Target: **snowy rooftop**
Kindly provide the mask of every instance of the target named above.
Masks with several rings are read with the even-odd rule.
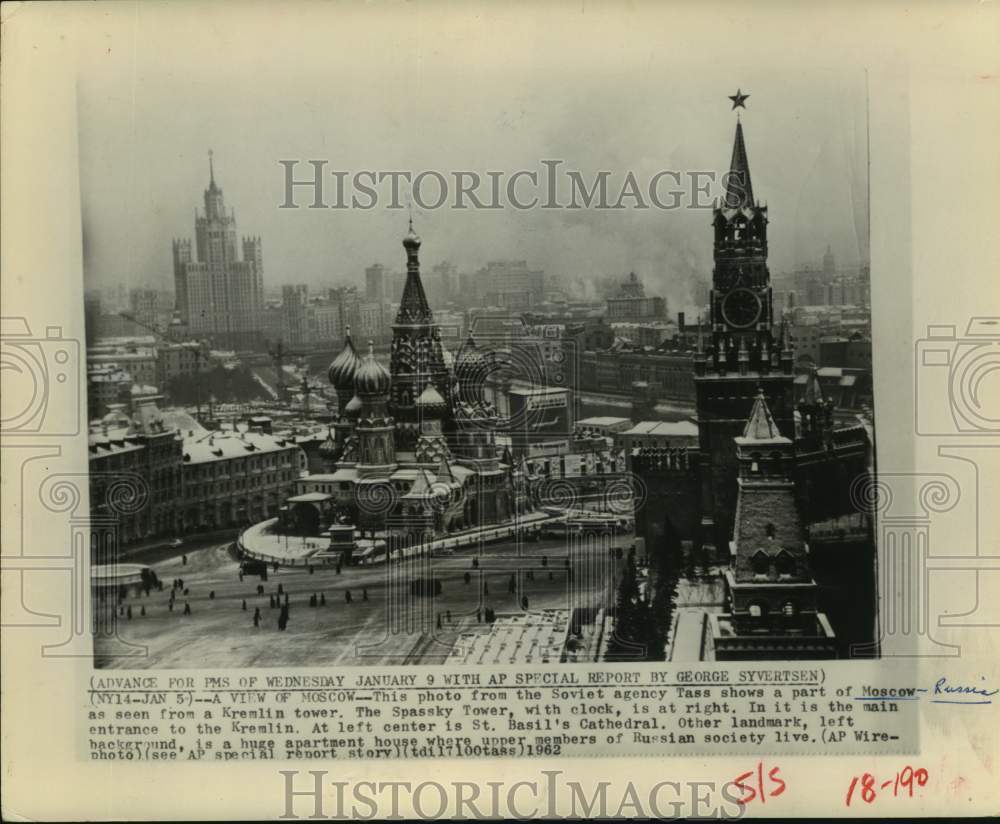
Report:
[[[671,422],[661,421],[643,421],[621,434],[626,436],[633,435],[640,435],[666,437],[689,437],[694,438],[698,436],[698,426],[689,420]]]

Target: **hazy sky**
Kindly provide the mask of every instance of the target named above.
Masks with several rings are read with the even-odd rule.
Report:
[[[631,169],[643,187],[658,170],[727,171],[736,119],[727,98],[739,87],[750,94],[743,120],[755,195],[769,204],[771,272],[818,261],[829,242],[841,264],[855,264],[867,254],[864,75],[824,65],[755,46],[752,29],[740,43],[685,29],[682,15],[648,7],[620,14],[480,5],[461,13],[421,2],[386,6],[287,5],[279,16],[263,6],[123,4],[95,8],[94,27],[81,37],[79,95],[80,159],[87,286],[159,284],[172,289],[171,237],[193,237],[193,220],[208,181],[207,150],[214,149],[216,178],[237,217],[239,233],[262,235],[266,286],[299,281],[318,287],[363,279],[363,267],[377,261],[402,270],[406,212],[386,209],[388,198],[374,210],[283,210],[283,159],[327,159],[329,169],[476,171],[542,170],[541,159],[560,159],[588,179],[604,168],[614,197]],[[585,280],[637,270],[652,291],[685,305],[693,278],[711,276],[711,212],[692,210],[414,210],[425,269],[446,258],[469,272],[493,259],[522,258],[554,275]]]

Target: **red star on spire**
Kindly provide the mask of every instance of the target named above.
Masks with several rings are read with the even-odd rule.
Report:
[[[750,95],[741,93],[741,89],[738,89],[736,94],[728,97],[733,103],[732,109],[741,108],[746,108],[745,101]]]

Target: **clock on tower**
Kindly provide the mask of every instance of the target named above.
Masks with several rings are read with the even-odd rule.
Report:
[[[760,320],[763,306],[761,299],[749,288],[736,288],[726,294],[722,301],[722,315],[724,320],[728,325],[737,329],[745,329],[751,327]]]

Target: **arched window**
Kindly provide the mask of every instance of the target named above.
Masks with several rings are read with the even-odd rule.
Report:
[[[749,604],[748,609],[750,617],[759,619],[766,618],[768,613],[768,607],[766,603],[762,601],[756,601]]]
[[[777,557],[776,562],[776,567],[777,571],[780,576],[790,576],[794,574],[795,570],[795,561],[791,554],[786,551],[781,551]]]
[[[754,575],[768,576],[770,569],[770,559],[766,552],[759,550],[751,557],[751,564]]]
[[[775,529],[774,524],[770,522],[766,524],[765,529],[766,536],[772,540],[775,536],[776,532]]]

